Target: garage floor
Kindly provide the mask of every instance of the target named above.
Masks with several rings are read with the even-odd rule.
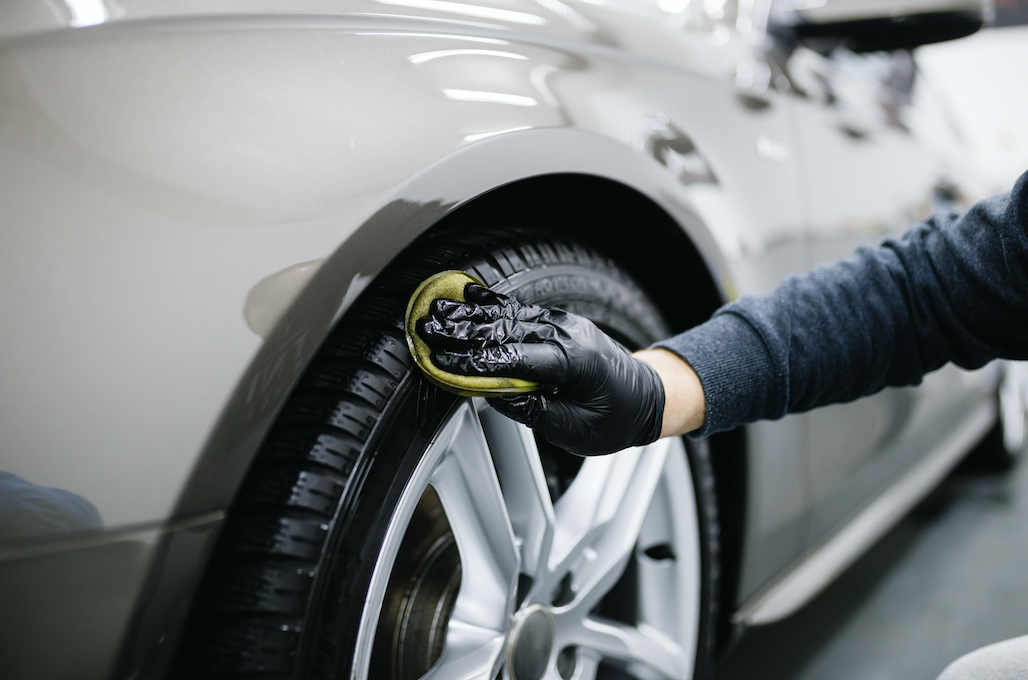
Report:
[[[781,623],[753,630],[730,652],[714,680],[933,680],[951,660],[982,645],[1028,633],[1028,462],[1024,462],[1011,473],[999,474],[959,469],[876,546],[805,609]]]

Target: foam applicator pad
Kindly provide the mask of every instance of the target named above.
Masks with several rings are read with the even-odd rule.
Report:
[[[440,369],[432,363],[430,349],[417,333],[416,322],[429,316],[430,305],[434,300],[442,298],[465,302],[464,291],[468,283],[484,284],[463,271],[451,270],[433,275],[420,284],[409,301],[405,316],[405,329],[407,344],[416,363],[430,381],[445,390],[464,396],[491,397],[535,391],[541,387],[538,383],[515,378],[471,376],[458,375]]]

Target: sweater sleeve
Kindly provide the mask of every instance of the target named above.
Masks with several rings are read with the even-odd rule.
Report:
[[[852,256],[785,279],[776,289],[761,297],[744,297],[719,309],[707,323],[654,345],[675,352],[693,367],[703,386],[707,407],[704,426],[692,436],[704,436],[760,419],[774,419],[833,403],[847,402],[891,386],[919,385],[924,375],[951,361],[964,368],[978,368],[994,358],[1028,359],[1028,173],[1024,174],[1008,194],[981,201],[964,213],[937,213],[896,240],[891,238],[876,248],[863,246]]]

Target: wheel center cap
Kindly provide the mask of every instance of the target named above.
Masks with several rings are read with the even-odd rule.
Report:
[[[527,608],[518,616],[508,638],[507,653],[507,665],[512,680],[540,680],[547,671],[554,647],[555,625],[552,615],[545,606],[537,604]]]

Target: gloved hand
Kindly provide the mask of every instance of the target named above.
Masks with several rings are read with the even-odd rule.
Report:
[[[654,368],[634,358],[625,348],[598,329],[590,320],[566,311],[527,305],[473,283],[465,289],[466,303],[443,299],[435,300],[430,307],[430,316],[419,323],[418,332],[433,351],[432,360],[441,370],[463,375],[516,377],[544,384],[543,391],[489,399],[491,405],[499,412],[535,429],[546,439],[565,450],[580,455],[604,454],[653,442],[660,437],[665,403],[664,387]]]

